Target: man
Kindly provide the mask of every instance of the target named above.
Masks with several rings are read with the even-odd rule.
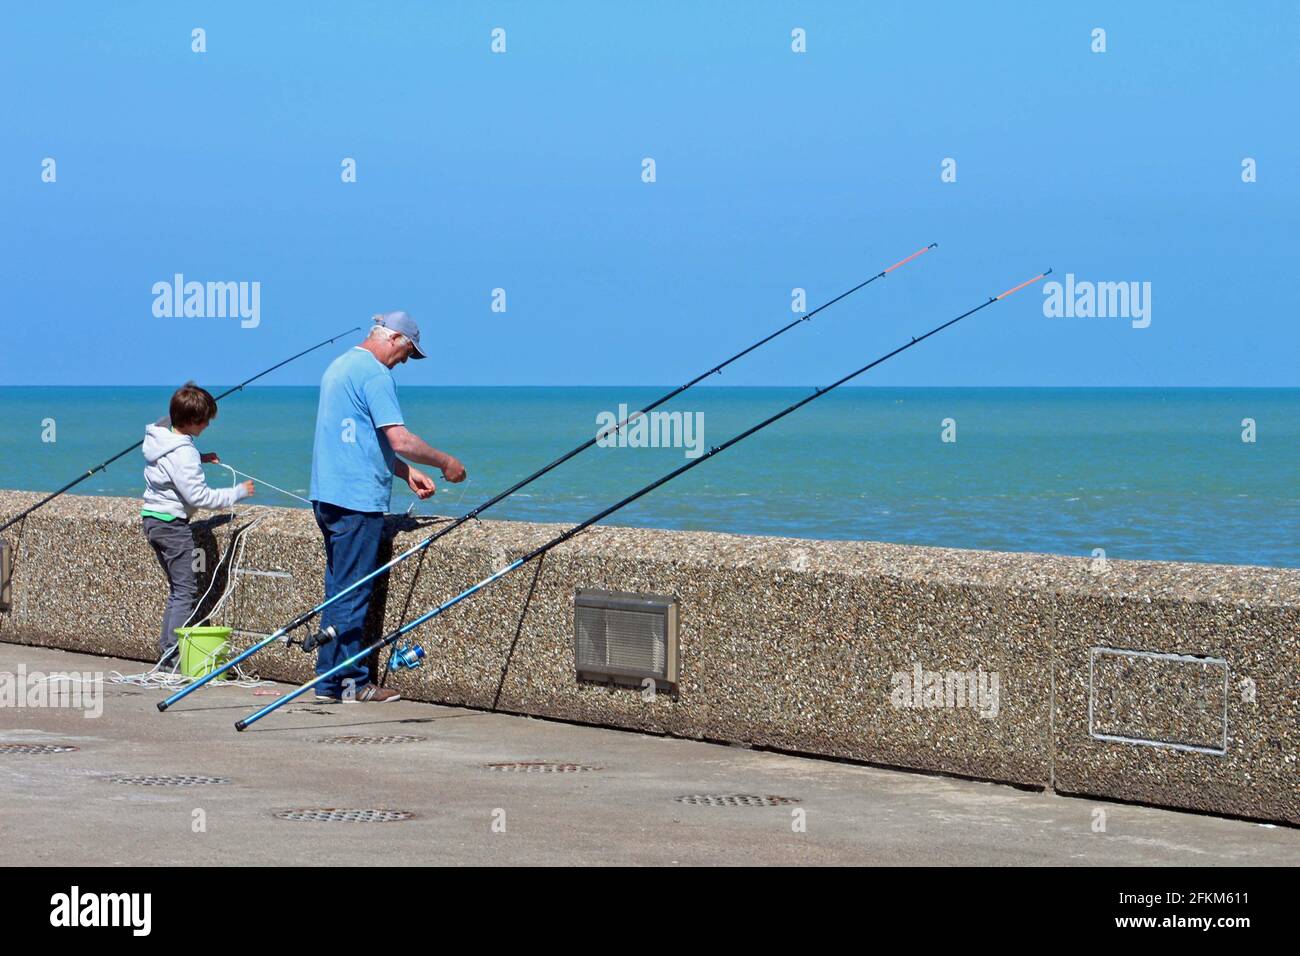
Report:
[[[439,468],[446,480],[457,484],[467,475],[458,459],[432,447],[406,428],[390,370],[410,358],[424,359],[418,326],[406,312],[398,311],[375,316],[369,337],[330,364],[322,378],[313,455],[310,496],[326,548],[325,594],[328,599],[376,568],[385,512],[389,509],[393,475],[401,477],[421,500],[435,494],[432,478],[396,456]],[[321,615],[321,628],[333,627],[337,636],[318,650],[316,672],[322,674],[362,649],[364,620],[374,584],[368,581],[329,606]],[[317,701],[396,701],[400,695],[373,682],[367,664],[357,663],[317,685]]]

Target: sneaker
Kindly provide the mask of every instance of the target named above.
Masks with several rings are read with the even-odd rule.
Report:
[[[367,702],[375,702],[379,703],[392,702],[400,700],[400,695],[397,691],[372,684],[368,684],[357,692],[354,698],[344,698],[344,703]]]
[[[315,693],[314,701],[321,703],[340,703],[340,696],[322,692]]]

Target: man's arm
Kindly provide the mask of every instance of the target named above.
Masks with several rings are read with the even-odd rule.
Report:
[[[456,483],[465,480],[465,469],[458,459],[429,445],[403,425],[392,425],[381,428],[394,452],[398,455],[416,462],[439,468],[448,482]],[[406,479],[407,475],[396,467],[394,471],[398,478]],[[405,465],[399,461],[399,467]]]

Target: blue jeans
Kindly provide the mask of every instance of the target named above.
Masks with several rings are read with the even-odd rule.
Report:
[[[384,525],[382,512],[359,512],[317,500],[313,505],[315,517],[324,537],[326,553],[325,594],[326,600],[375,569]],[[324,673],[363,649],[363,627],[375,582],[369,581],[337,600],[321,613],[320,627],[334,626],[337,637],[317,650],[316,674]],[[346,687],[357,693],[371,680],[368,665],[359,660],[317,685],[316,693],[338,697]]]

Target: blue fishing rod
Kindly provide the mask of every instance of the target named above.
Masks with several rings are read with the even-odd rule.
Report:
[[[1051,274],[1050,269],[939,325],[837,380],[829,386],[816,388],[813,393],[794,403],[711,449],[700,457],[688,462],[529,552],[440,605],[390,632],[377,641],[284,696],[235,723],[235,730],[242,731],[278,708],[305,693],[322,681],[367,658],[370,654],[399,640],[407,634],[485,588],[647,494],[844,384],[949,327]],[[391,654],[388,666],[390,670],[418,668],[424,656],[423,647],[413,644],[408,648],[399,645]]]
[[[0,527],[2,532],[96,473],[104,470],[112,463],[142,446],[143,439],[117,453],[103,462],[91,468],[81,475],[18,514]],[[228,389],[214,398],[218,402],[235,392],[243,390],[249,384],[311,352],[323,347],[352,332],[359,331],[361,326],[357,326],[302,351]]]
[[[361,585],[382,575],[493,506],[609,436],[615,434],[627,424],[664,404],[710,376],[721,372],[724,368],[854,293],[936,247],[938,243],[931,243],[768,335],[686,383],[670,391],[644,408],[631,414],[622,421],[607,427],[562,456],[466,513],[382,566],[355,581],[336,594],[303,613],[222,665],[158,703],[157,708],[162,711],[277,641],[299,644],[304,652],[309,652],[333,639],[330,627],[294,643],[289,636],[294,630],[305,625],[334,602]]]

